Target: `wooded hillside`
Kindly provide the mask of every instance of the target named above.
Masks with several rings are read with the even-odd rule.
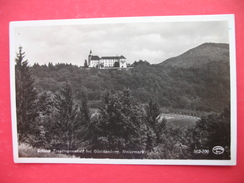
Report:
[[[17,119],[19,144],[25,143],[33,147],[47,149],[55,153],[72,154],[80,149],[87,150],[88,154],[75,154],[80,157],[97,158],[143,158],[174,159],[230,159],[230,85],[229,66],[228,62],[223,60],[215,61],[211,59],[202,59],[201,62],[207,62],[199,67],[192,66],[182,67],[178,64],[179,56],[176,61],[172,61],[172,65],[163,63],[156,65],[151,65],[145,61],[134,62],[131,69],[123,70],[88,68],[83,68],[69,64],[43,65],[35,64],[31,67],[28,66],[28,61],[24,60],[25,55],[21,47],[16,59],[16,77]],[[189,118],[177,119],[178,126],[174,126],[172,121],[163,117],[159,120],[160,113],[187,114]],[[218,156],[210,150],[215,146],[222,146],[226,152]],[[196,121],[190,120],[190,116],[198,116]],[[138,155],[130,154],[130,151],[140,152]],[[117,152],[106,155],[105,151]],[[190,55],[195,55],[192,49]],[[186,125],[188,119],[190,125]],[[89,153],[96,151],[101,153]],[[185,124],[180,126],[181,122]]]

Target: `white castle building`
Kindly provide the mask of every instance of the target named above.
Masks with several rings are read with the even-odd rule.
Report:
[[[121,68],[127,68],[126,58],[123,55],[119,56],[106,56],[100,57],[96,55],[92,55],[92,51],[90,51],[90,54],[88,56],[88,67],[94,67],[102,69],[111,68],[116,68],[114,67]]]

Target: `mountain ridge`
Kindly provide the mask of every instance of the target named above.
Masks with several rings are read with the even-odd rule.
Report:
[[[229,44],[223,43],[204,43],[202,44],[189,50],[178,56],[167,59],[159,64],[159,65],[168,66],[172,66],[188,68],[193,67],[197,68],[202,67],[206,67],[209,63],[216,62],[229,62]]]

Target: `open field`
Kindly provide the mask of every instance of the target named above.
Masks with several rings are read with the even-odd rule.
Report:
[[[161,113],[159,119],[159,120],[163,120],[165,118],[167,121],[168,122],[178,127],[183,127],[191,125],[193,125],[199,120],[201,119],[198,117],[187,115],[177,114],[173,114]]]

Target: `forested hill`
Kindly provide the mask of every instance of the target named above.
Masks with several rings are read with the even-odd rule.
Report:
[[[104,158],[135,159],[139,158],[162,159],[230,159],[230,88],[229,65],[227,61],[221,61],[211,60],[206,66],[196,67],[183,67],[163,64],[153,65],[145,61],[141,61],[134,63],[132,68],[123,70],[111,69],[83,68],[69,64],[43,65],[35,64],[29,67],[21,46],[16,56],[15,74],[16,88],[16,107],[18,140],[20,157],[38,157],[42,154],[37,152],[35,148],[51,151],[55,154],[63,153],[82,158]],[[221,155],[210,150],[216,146],[221,147],[226,151]],[[128,151],[141,152],[138,154],[132,154]],[[203,149],[207,154],[198,154]],[[106,153],[107,151],[116,153]],[[197,117],[190,116],[197,115]]]
[[[208,67],[208,64],[214,64],[212,63],[213,61],[215,65],[224,64],[228,64],[229,58],[229,46],[228,44],[218,43],[205,43],[184,53],[176,57],[170,58],[161,63],[160,65],[169,66],[174,66],[188,68],[193,67],[197,68],[202,67]]]
[[[152,98],[156,100],[160,106],[173,110],[178,109],[194,111],[221,112],[227,106],[229,106],[230,98],[230,84],[229,73],[228,50],[228,45],[224,44],[212,44],[207,43],[189,51],[182,55],[166,61],[158,65],[142,64],[135,64],[135,67],[129,70],[103,70],[94,68],[86,69],[69,64],[59,64],[55,65],[51,64],[42,66],[37,64],[31,67],[32,74],[35,82],[35,87],[39,93],[46,91],[53,93],[57,92],[63,87],[63,83],[67,82],[71,85],[73,93],[73,97],[76,103],[81,103],[82,95],[87,94],[90,108],[99,108],[101,101],[101,97],[108,91],[115,93],[124,89],[130,89],[133,96],[136,100],[142,103],[146,103]],[[208,63],[206,67],[200,67],[204,62]]]

